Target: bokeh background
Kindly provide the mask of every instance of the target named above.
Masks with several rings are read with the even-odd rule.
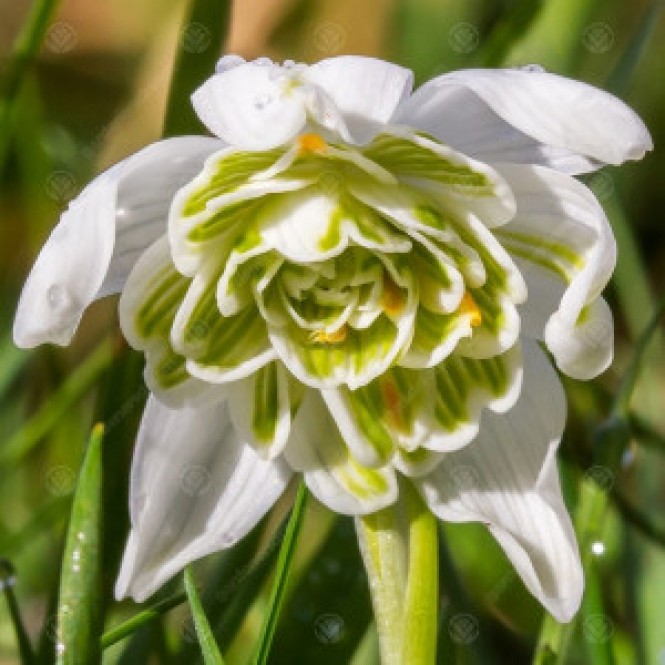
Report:
[[[638,338],[665,291],[665,150],[665,23],[660,0],[236,0],[224,49],[251,58],[261,56],[309,62],[344,53],[376,55],[414,69],[418,83],[454,68],[537,65],[614,91],[640,113],[653,134],[656,150],[640,163],[606,169],[586,179],[605,208],[620,242],[619,267],[607,294],[616,314],[617,351],[614,366],[591,386],[566,382],[572,409],[560,460],[566,498],[586,539],[590,591],[570,637],[565,663],[665,663],[665,534],[664,503],[665,395],[662,331],[655,333],[629,410],[630,440],[618,468],[595,463],[594,442],[603,441],[603,423]],[[11,323],[21,285],[41,244],[67,204],[96,172],[157,138],[161,133],[175,51],[182,50],[192,59],[213,49],[215,27],[189,19],[185,0],[63,0],[49,20],[40,49],[9,106],[0,98],[0,491],[0,556],[15,569],[14,596],[40,663],[53,662],[55,602],[64,534],[82,455],[93,421],[106,419],[104,502],[106,533],[103,555],[107,630],[139,611],[132,603],[114,604],[109,593],[127,528],[126,481],[132,437],[145,393],[140,380],[140,359],[128,353],[119,337],[113,300],[93,305],[71,347],[18,351],[11,344]],[[270,663],[378,663],[367,588],[351,523],[310,504],[295,570]],[[474,526],[443,526],[441,606],[441,663],[529,663],[543,629],[553,629],[484,530]],[[246,662],[260,626],[274,558],[270,537],[288,508],[288,498],[233,556],[212,556],[198,567],[210,619],[230,663]],[[186,605],[180,605],[103,652],[105,663],[195,663],[199,654]],[[25,0],[0,0],[0,76],[5,77],[15,63],[12,55],[32,5]],[[18,650],[7,603],[0,597],[0,663],[18,663]],[[604,495],[607,510],[595,518],[582,513],[589,484]],[[0,587],[11,574],[7,563],[0,564]],[[177,592],[177,580],[161,596]]]

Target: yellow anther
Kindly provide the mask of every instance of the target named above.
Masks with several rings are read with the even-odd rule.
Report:
[[[310,335],[310,341],[319,344],[335,344],[343,342],[346,340],[348,329],[346,325],[343,325],[337,330],[330,333],[324,330],[313,331]]]
[[[307,133],[298,137],[298,151],[300,155],[321,152],[326,149],[327,145],[324,139],[319,134],[313,133]]]
[[[404,307],[406,299],[402,289],[395,283],[387,272],[384,272],[383,281],[383,290],[380,301],[381,306],[385,313],[392,315],[398,315]]]
[[[482,316],[481,311],[476,302],[469,292],[465,292],[459,307],[459,312],[462,314],[470,314],[470,323],[471,327],[478,327],[482,322]]]

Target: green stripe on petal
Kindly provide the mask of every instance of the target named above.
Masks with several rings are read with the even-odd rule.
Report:
[[[190,280],[180,275],[172,264],[168,240],[164,237],[151,246],[141,257],[130,274],[122,294],[119,305],[120,324],[127,340],[133,347],[146,353],[145,379],[148,387],[166,403],[173,406],[178,406],[195,400],[207,390],[207,386],[190,375],[186,368],[186,359],[172,348],[169,338],[175,315],[185,294],[190,286]]]
[[[292,410],[297,410],[298,390],[293,391],[294,395],[290,396],[290,386],[294,385],[289,380],[288,373],[280,362],[270,362],[246,378],[230,384],[228,388],[230,412],[234,425],[241,436],[263,457],[272,459],[281,453],[288,440],[291,427]]]
[[[292,428],[292,435],[284,452],[287,461],[294,470],[303,472],[306,483],[317,499],[336,512],[351,515],[357,515],[373,512],[394,502],[397,496],[397,480],[390,465],[380,468],[370,468],[360,463],[348,449],[318,392],[308,389]]]
[[[429,435],[425,438],[422,445],[428,449],[440,452],[456,450],[472,441],[478,431],[482,408],[488,408],[498,412],[504,412],[510,409],[518,398],[521,387],[522,363],[520,346],[516,346],[506,353],[484,360],[465,358],[456,354],[451,356],[444,362],[427,372],[433,376],[435,388],[432,392],[434,399],[430,401]]]
[[[187,195],[182,204],[182,212],[184,216],[192,216],[204,211],[209,202],[216,198],[229,193],[249,182],[250,178],[256,174],[267,169],[278,160],[284,150],[278,149],[262,152],[239,151],[231,147],[221,152],[211,156],[206,162],[203,172],[187,188]]]
[[[414,328],[415,332],[407,353],[400,359],[399,364],[404,367],[418,369],[431,367],[440,363],[456,349],[461,340],[474,334],[471,324],[472,315],[468,313],[437,314],[423,307],[418,307]]]

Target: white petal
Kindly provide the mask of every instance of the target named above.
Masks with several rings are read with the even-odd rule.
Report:
[[[174,192],[199,170],[206,156],[221,147],[220,141],[201,137],[180,137],[159,142],[147,147],[99,176],[71,203],[42,249],[24,286],[14,325],[14,335],[17,346],[27,348],[48,342],[65,345],[71,341],[85,309],[94,299],[119,291],[140,254],[165,231],[168,211]]]
[[[192,96],[192,103],[199,118],[212,133],[227,141],[230,145],[250,149],[268,149],[284,144],[302,129],[306,121],[306,111],[303,97],[296,91],[288,73],[277,66],[269,63],[250,62],[232,67],[209,78]]]
[[[590,171],[604,163],[619,164],[627,160],[638,160],[653,147],[650,135],[640,118],[620,100],[608,93],[583,83],[545,72],[506,69],[502,70],[463,70],[443,75],[422,86],[401,109],[399,121],[430,132],[439,139],[481,160],[543,164],[573,174]]]
[[[432,511],[442,519],[455,522],[476,521],[486,523],[528,588],[558,621],[568,622],[578,609],[583,591],[583,574],[574,532],[561,495],[555,455],[564,426],[566,408],[564,394],[556,375],[536,343],[524,341],[523,345],[524,359],[524,382],[521,397],[508,414],[485,412],[479,436],[464,449],[446,456],[433,473],[421,482],[421,490]]]
[[[371,140],[380,131],[381,126],[390,122],[399,104],[410,95],[413,83],[413,75],[411,71],[390,63],[374,58],[355,56],[341,56],[334,58],[323,60],[308,68],[305,75],[308,80],[322,88],[343,117],[353,142],[363,144]]]
[[[152,397],[148,402],[139,433],[132,469],[130,508],[132,529],[115,590],[117,599],[129,595],[141,602],[190,562],[218,550],[230,547],[246,535],[273,505],[285,489],[291,474],[284,462],[261,460],[251,447],[241,441],[230,424],[227,408],[223,402],[197,409],[171,410]]]
[[[544,340],[554,355],[559,369],[575,378],[588,380],[603,371],[611,364],[613,350],[613,329],[611,312],[599,295],[609,280],[616,262],[616,245],[611,228],[602,208],[588,188],[572,177],[543,167],[510,165],[497,165],[513,189],[518,205],[516,218],[497,231],[496,236],[519,264],[528,286],[528,299],[521,311],[525,333]]]
[[[356,460],[348,450],[318,391],[308,390],[298,411],[284,455],[294,470],[303,472],[305,482],[314,496],[333,511],[349,515],[369,514],[395,502],[398,493],[397,480],[390,465],[380,468],[368,468]]]

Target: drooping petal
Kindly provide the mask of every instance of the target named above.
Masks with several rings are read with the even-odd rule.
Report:
[[[320,61],[308,68],[305,75],[306,79],[322,89],[342,115],[351,140],[359,144],[367,143],[385,124],[389,123],[400,103],[409,96],[413,83],[413,76],[412,72],[399,66],[374,58],[355,56],[341,56]]]
[[[130,595],[140,603],[187,564],[212,552],[230,547],[246,535],[273,505],[287,486],[291,472],[282,460],[262,460],[254,450],[240,439],[230,423],[227,406],[222,402],[199,408],[169,409],[152,396],[148,401],[139,433],[132,466],[130,508],[132,527],[115,590],[117,599]]]
[[[336,425],[317,391],[307,390],[292,427],[292,433],[284,452],[285,458],[293,469],[303,473],[306,484],[317,499],[336,512],[349,515],[358,515],[371,513],[393,503],[398,495],[397,479],[390,465],[379,468],[369,468],[360,463],[349,450],[340,435]]]
[[[295,136],[306,123],[306,109],[304,99],[296,90],[298,83],[289,72],[269,62],[250,62],[240,64],[212,76],[196,90],[192,97],[192,102],[197,115],[210,131],[233,146],[251,150],[266,150],[283,144]]]
[[[576,179],[543,167],[533,166],[499,165],[499,169],[511,184],[518,202],[518,214],[508,225],[497,230],[496,236],[517,262],[528,285],[529,298],[521,310],[524,332],[538,339],[544,339],[562,371],[577,379],[591,379],[608,367],[613,357],[613,328],[611,312],[600,296],[612,273],[616,260],[616,245],[611,228],[601,207],[590,190]]]
[[[565,397],[557,377],[546,358],[534,342],[525,341],[523,345],[524,359],[524,382],[519,400],[508,413],[496,415],[486,411],[478,437],[462,450],[445,456],[433,473],[420,480],[421,491],[431,510],[442,519],[455,522],[477,521],[486,524],[503,549],[528,588],[559,621],[568,622],[578,609],[583,589],[583,575],[574,532],[561,495],[555,456],[565,422]]]
[[[155,143],[116,165],[93,180],[71,204],[43,247],[25,284],[14,323],[14,337],[17,345],[25,349],[49,342],[64,345],[69,343],[87,306],[95,299],[119,291],[140,254],[166,231],[166,220],[172,196],[178,188],[199,170],[206,156],[222,146],[221,141],[200,137],[179,137]]]
[[[431,133],[438,139],[482,161],[543,164],[573,175],[596,169],[604,163],[619,164],[627,160],[641,159],[652,146],[651,138],[641,119],[620,100],[608,93],[583,83],[541,71],[508,69],[500,70],[469,69],[448,73],[425,84],[401,107],[397,121]]]

